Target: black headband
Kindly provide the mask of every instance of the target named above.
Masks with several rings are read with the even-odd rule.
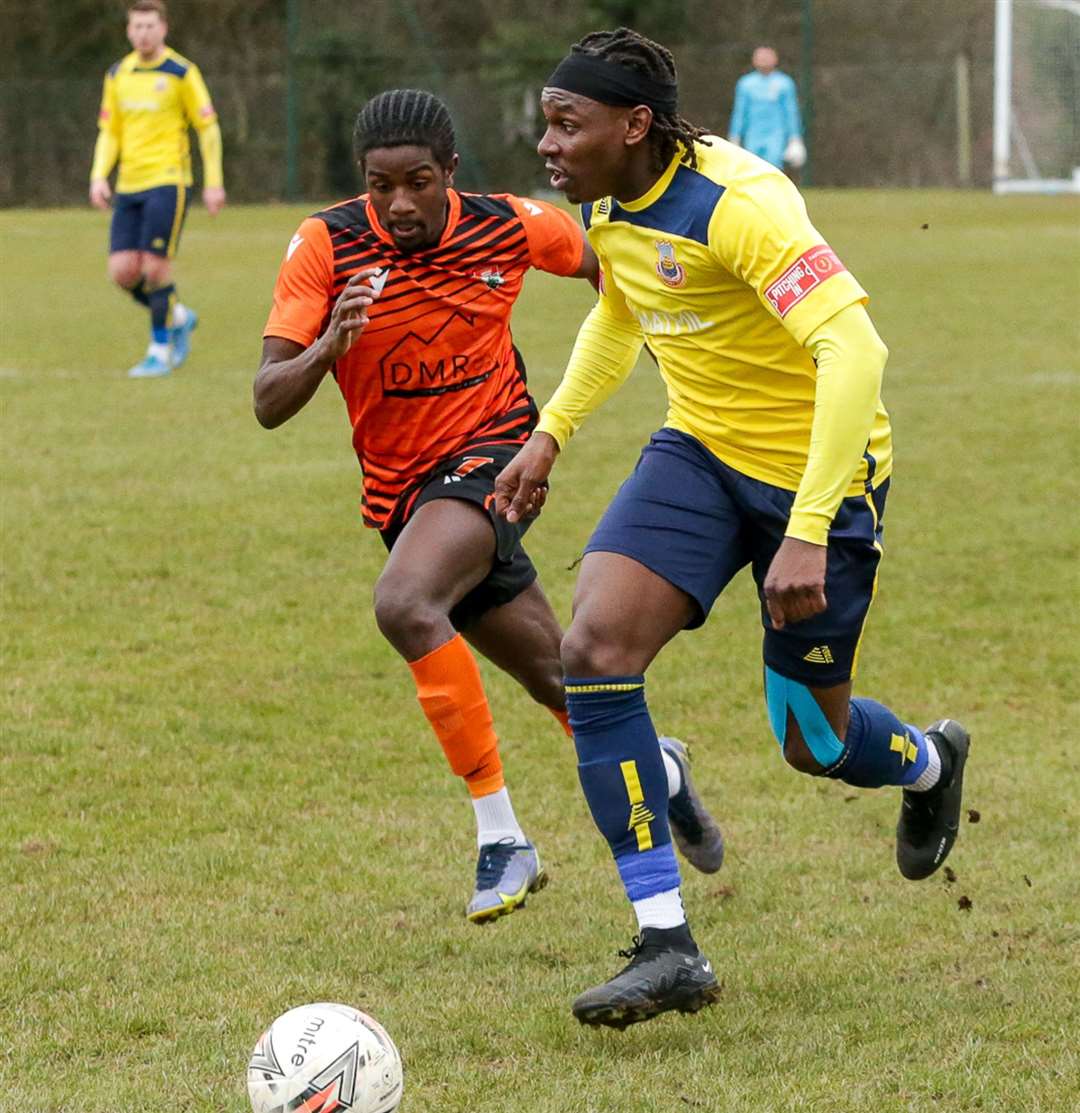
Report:
[[[625,65],[576,50],[561,61],[546,82],[546,86],[581,95],[604,104],[621,107],[647,106],[659,113],[675,115],[678,104],[676,82],[657,80]]]

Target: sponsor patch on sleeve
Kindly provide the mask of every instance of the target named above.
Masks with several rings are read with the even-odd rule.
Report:
[[[805,251],[764,293],[781,319],[812,290],[831,277],[846,270],[829,245],[822,244]]]

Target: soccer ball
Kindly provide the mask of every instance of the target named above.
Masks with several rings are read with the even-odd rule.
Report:
[[[341,1004],[321,1003],[296,1007],[277,1018],[258,1040],[248,1067],[248,1091],[254,1113],[395,1113],[401,1101],[403,1090],[403,1069],[399,1051],[379,1022],[355,1008]]]

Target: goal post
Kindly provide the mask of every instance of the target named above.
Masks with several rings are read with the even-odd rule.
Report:
[[[996,193],[1045,193],[1080,192],[1080,0],[995,0],[993,188]]]

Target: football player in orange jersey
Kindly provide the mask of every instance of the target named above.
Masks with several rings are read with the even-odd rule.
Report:
[[[537,853],[518,821],[505,785],[496,736],[473,648],[520,682],[533,699],[550,709],[568,733],[559,652],[561,630],[521,542],[532,516],[513,524],[493,512],[493,479],[531,433],[537,414],[509,328],[511,309],[529,267],[597,282],[597,261],[576,221],[556,206],[508,195],[460,194],[452,187],[457,160],[452,120],[444,104],[428,92],[396,89],[373,98],[359,114],[353,139],[368,193],[305,219],[290,243],[279,274],[253,394],[256,417],[268,429],[286,422],[308,402],[328,373],[333,375],[347,405],[363,477],[364,524],[379,530],[390,555],[373,593],[377,626],[411,668],[418,698],[454,773],[464,779],[476,813],[479,856],[467,917],[481,924],[513,911],[547,881]]]

